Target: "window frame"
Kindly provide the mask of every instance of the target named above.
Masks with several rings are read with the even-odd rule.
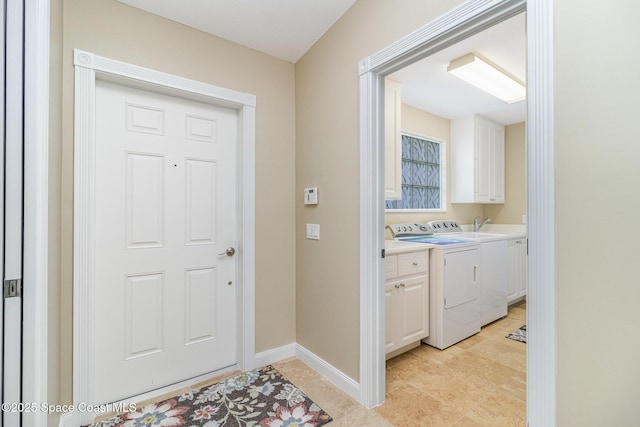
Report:
[[[447,144],[446,140],[410,131],[401,130],[401,137],[404,136],[412,137],[439,144],[440,154],[440,206],[439,208],[421,209],[386,209],[386,201],[392,199],[385,199],[385,213],[399,214],[406,213],[447,213],[447,179],[446,181],[447,173]]]

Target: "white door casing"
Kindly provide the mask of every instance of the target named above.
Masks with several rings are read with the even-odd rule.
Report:
[[[95,243],[95,284],[90,303],[93,308],[92,334],[95,338],[90,358],[94,361],[92,388],[89,403],[94,404],[113,402],[230,366],[235,364],[236,257],[225,255],[225,249],[236,245],[236,220],[235,151],[237,127],[237,110],[100,81],[96,84]]]
[[[92,336],[91,291],[96,279],[96,202],[95,191],[98,180],[94,173],[96,165],[96,86],[104,82],[123,84],[132,87],[235,110],[238,118],[236,164],[237,191],[235,195],[236,225],[236,259],[237,265],[235,286],[238,302],[236,309],[237,330],[235,360],[240,369],[252,369],[256,367],[255,354],[254,296],[255,234],[255,160],[254,156],[255,138],[255,96],[237,92],[105,58],[76,49],[74,57],[76,75],[74,176],[74,339],[73,400],[76,408],[90,401],[93,386],[90,371],[95,364],[90,350],[98,337]],[[77,411],[67,416],[65,422],[74,425],[91,422],[95,413]],[[224,241],[223,250],[232,244]]]

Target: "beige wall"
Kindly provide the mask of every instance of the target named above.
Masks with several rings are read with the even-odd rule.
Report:
[[[73,48],[79,48],[103,56],[255,95],[257,99],[256,138],[256,352],[295,342],[295,313],[292,309],[295,303],[295,214],[294,210],[295,160],[295,128],[294,68],[292,64],[133,8],[113,0],[63,0],[62,91],[62,147],[54,147],[54,153],[61,150],[61,157],[52,156],[52,175],[61,174],[62,212],[60,244],[61,250],[61,301],[62,323],[61,353],[62,401],[70,402],[71,396],[72,264],[73,192]],[[60,22],[56,18],[54,32],[59,31]]]
[[[427,2],[420,0],[405,0],[401,2],[391,2],[383,0],[360,0],[332,27],[296,65],[296,147],[297,279],[296,309],[297,315],[297,342],[324,359],[354,379],[359,380],[359,90],[358,62],[458,5],[462,0]],[[319,204],[315,207],[304,206],[302,202],[302,189],[308,186],[317,186],[319,190]],[[305,235],[305,223],[318,223],[321,227],[319,241],[306,240]]]
[[[638,223],[640,208],[640,128],[637,123],[640,88],[640,56],[636,55],[640,31],[637,21],[640,11],[640,4],[632,0],[605,2],[569,0],[555,3],[555,65],[556,187],[557,367],[558,426],[625,426],[638,424],[638,403],[640,399],[640,289],[638,271],[640,229]]]
[[[52,29],[52,48],[62,41],[63,76],[59,87],[62,96],[61,139],[52,123],[51,192],[60,192],[61,235],[51,231],[51,251],[60,248],[61,267],[51,266],[52,283],[61,283],[61,365],[62,401],[70,401],[72,255],[72,113],[73,79],[71,48],[77,47],[110,57],[258,95],[257,142],[257,302],[257,350],[263,350],[296,340],[347,374],[358,380],[359,301],[358,216],[358,135],[359,100],[357,62],[462,2],[407,0],[400,3],[381,0],[361,0],[295,65],[295,112],[294,108],[294,66],[123,5],[112,0],[64,0],[64,15],[52,17],[54,26],[64,19],[64,34]],[[640,228],[633,225],[640,207],[638,166],[640,130],[636,125],[640,62],[628,49],[640,35],[635,19],[640,13],[640,6],[633,0],[610,2],[568,0],[555,3],[556,170],[556,202],[558,426],[632,425],[637,421],[635,404],[640,400],[640,334],[639,288],[635,268]],[[321,203],[315,208],[302,205],[302,187],[319,186]],[[320,223],[321,241],[304,240],[304,223]],[[49,350],[56,351],[57,315],[52,308]],[[296,315],[290,312],[294,302],[294,274],[297,280]],[[57,212],[52,212],[52,229],[57,225]],[[298,268],[294,264],[294,234]],[[610,230],[625,238],[611,238]],[[296,228],[292,229],[294,207]],[[55,291],[50,299],[55,307]]]
[[[522,224],[522,218],[526,213],[526,124],[522,122],[505,127],[505,203],[496,205],[484,205],[483,216],[491,218],[493,223],[500,224]]]

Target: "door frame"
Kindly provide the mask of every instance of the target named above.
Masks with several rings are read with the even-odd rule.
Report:
[[[50,0],[31,0],[24,3],[24,187],[23,284],[25,288],[23,295],[23,307],[22,402],[48,403],[48,335],[49,321],[48,317],[49,233],[49,104]],[[48,426],[48,415],[43,410],[22,413],[22,425],[37,426]]]
[[[360,85],[360,379],[361,401],[367,408],[382,404],[385,394],[384,315],[384,276],[381,252],[384,248],[385,207],[384,196],[384,77],[445,47],[526,10],[527,14],[527,189],[528,247],[528,303],[527,312],[528,334],[527,357],[527,420],[530,425],[556,425],[556,309],[555,284],[554,157],[553,0],[470,0],[359,63]]]
[[[237,281],[238,285],[237,314],[237,366],[243,370],[255,368],[255,147],[255,117],[256,99],[255,95],[235,91],[176,76],[102,57],[89,52],[74,49],[75,76],[74,173],[74,291],[73,314],[73,408],[82,408],[85,402],[90,402],[90,372],[93,368],[88,350],[95,338],[88,333],[90,291],[94,273],[94,235],[95,221],[94,206],[95,122],[95,96],[97,80],[112,82],[136,88],[190,99],[237,110],[239,119],[237,146],[237,164],[238,260]],[[92,422],[94,414],[87,412],[74,412],[72,417],[83,424]]]

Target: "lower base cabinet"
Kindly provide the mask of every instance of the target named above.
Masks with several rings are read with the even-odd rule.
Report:
[[[526,296],[527,292],[527,252],[526,237],[510,239],[507,246],[508,258],[508,290],[507,299],[509,304]]]
[[[386,335],[385,352],[388,358],[393,357],[420,344],[421,340],[429,335],[429,251],[427,249],[410,252],[395,253],[386,256],[386,280],[385,284],[386,326]]]

